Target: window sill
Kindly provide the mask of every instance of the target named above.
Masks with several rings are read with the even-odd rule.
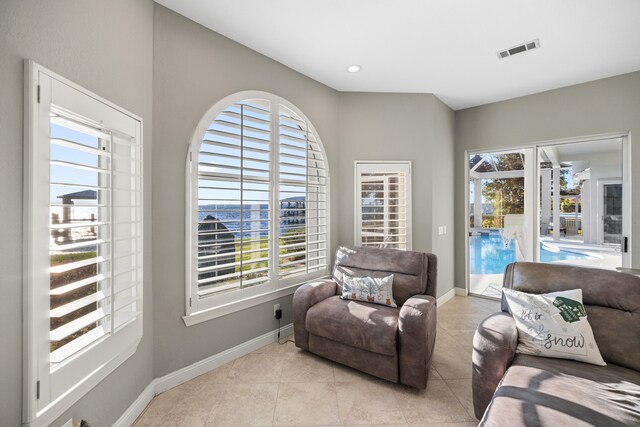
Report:
[[[296,291],[296,289],[306,283],[324,279],[330,276],[324,276],[319,278],[281,288],[258,295],[208,309],[196,312],[182,317],[184,322],[187,327],[230,314],[239,311],[292,294]]]

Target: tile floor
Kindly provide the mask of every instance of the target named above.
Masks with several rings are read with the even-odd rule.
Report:
[[[489,314],[499,310],[499,302],[475,297],[455,297],[438,309],[438,328],[434,359],[427,389],[420,391],[383,381],[299,350],[290,342],[284,345],[274,343],[156,396],[136,422],[135,427],[154,426],[285,426],[320,425],[324,426],[367,425],[401,426],[412,425],[454,427],[478,425],[473,415],[471,389],[471,359],[472,337],[478,323]]]

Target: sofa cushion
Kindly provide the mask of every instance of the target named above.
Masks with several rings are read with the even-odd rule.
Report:
[[[343,300],[338,296],[332,296],[311,307],[307,312],[306,323],[306,328],[310,333],[354,347],[385,355],[394,356],[397,352],[398,309],[390,307],[355,301]]]
[[[507,419],[510,426],[538,425],[607,426],[640,425],[640,372],[616,365],[596,366],[570,360],[554,359],[524,355],[517,355],[504,377],[483,417],[480,426],[503,426]]]

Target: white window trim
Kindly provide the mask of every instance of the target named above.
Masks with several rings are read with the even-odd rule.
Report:
[[[412,161],[390,161],[356,160],[354,163],[354,242],[356,246],[361,245],[361,232],[360,227],[361,205],[359,182],[359,166],[370,166],[375,167],[380,171],[387,171],[392,172],[399,169],[407,173],[406,190],[406,245],[406,250],[412,250]]]
[[[328,159],[321,138],[312,123],[305,114],[289,101],[268,92],[251,90],[239,92],[228,96],[215,103],[202,118],[192,135],[186,159],[185,177],[186,191],[185,240],[185,314],[182,319],[187,327],[270,301],[292,294],[302,284],[329,276],[330,271],[331,253],[330,189],[331,185]],[[194,173],[197,178],[197,162],[191,161],[198,157],[202,137],[215,118],[228,106],[247,99],[265,99],[270,101],[277,112],[279,105],[285,106],[302,118],[318,140],[327,168],[326,184],[327,194],[326,200],[327,224],[327,269],[317,272],[281,280],[274,277],[272,269],[272,279],[264,285],[253,287],[245,290],[241,293],[236,291],[222,296],[198,301],[197,291],[193,277],[197,277],[192,258],[194,232],[197,228],[192,209],[197,203],[197,192],[193,189]],[[273,174],[271,182],[274,225],[279,217],[279,204],[274,200],[278,197],[274,190],[278,172],[278,159],[273,159]],[[276,266],[278,247],[274,244],[271,265]],[[273,145],[279,144],[278,132],[274,132]]]
[[[142,285],[138,289],[141,307],[136,322],[136,337],[134,341],[121,348],[119,353],[102,365],[97,367],[93,372],[43,408],[38,408],[38,379],[41,368],[37,352],[40,345],[38,338],[42,333],[42,313],[37,312],[35,298],[41,298],[42,293],[37,290],[37,279],[41,274],[37,272],[33,257],[33,249],[42,244],[39,233],[34,232],[33,196],[38,190],[36,179],[38,175],[32,158],[39,131],[39,74],[43,74],[64,84],[122,113],[139,122],[138,138],[142,147],[142,119],[126,110],[30,60],[24,60],[24,110],[25,114],[24,127],[24,177],[23,208],[24,212],[23,279],[23,336],[23,426],[48,426],[131,356],[135,353],[143,333],[142,304],[143,300]],[[141,202],[140,209],[144,217],[143,208],[144,202]],[[144,243],[144,235],[139,237]],[[47,169],[47,181],[49,177]]]

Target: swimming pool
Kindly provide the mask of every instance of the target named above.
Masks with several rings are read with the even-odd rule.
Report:
[[[505,249],[500,233],[496,231],[491,232],[469,237],[470,271],[471,274],[499,274],[503,273],[505,268],[508,264],[516,261],[515,244],[512,240]],[[540,262],[545,263],[551,263],[559,261],[590,259],[593,257],[580,253],[561,250],[558,252],[552,252],[544,248],[541,243],[540,254]]]

